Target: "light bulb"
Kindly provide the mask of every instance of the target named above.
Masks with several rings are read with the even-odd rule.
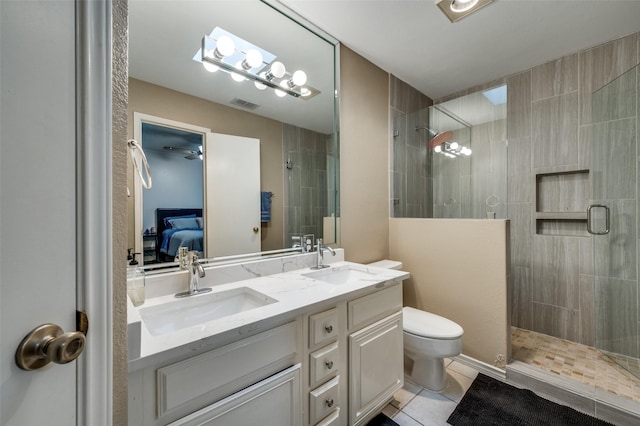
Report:
[[[229,56],[233,54],[235,50],[235,46],[233,41],[230,37],[226,36],[222,36],[218,38],[216,46],[216,52],[223,56]]]
[[[272,64],[269,72],[273,77],[278,78],[282,78],[285,74],[286,70],[285,66],[281,62],[277,61]]]
[[[473,8],[478,2],[478,0],[452,0],[450,7],[451,11],[458,13],[461,13],[469,10]]]
[[[452,142],[452,144],[451,142],[449,146],[450,148],[450,149],[454,150],[458,149],[459,145],[457,142]]]
[[[434,151],[437,153],[440,153],[442,150],[441,145],[438,145],[434,147]]]
[[[202,62],[202,63],[205,69],[209,72],[215,72],[219,70],[219,66],[215,65],[205,61]]]
[[[275,89],[275,92],[278,97],[282,97],[286,96],[286,92],[283,91],[278,89]],[[284,88],[288,88],[288,86],[287,81],[282,81],[280,84],[280,86]]]
[[[202,63],[205,69],[209,72],[215,72],[219,70],[219,66],[205,61],[203,59]],[[213,52],[214,51],[208,50],[206,51],[205,52],[205,57],[210,58],[214,58],[215,56]]]
[[[254,49],[251,49],[247,51],[245,61],[249,68],[255,68],[261,66],[263,63],[263,59],[262,55],[258,50]]]
[[[267,86],[259,81],[255,80],[254,83],[255,87],[259,90],[265,90]],[[261,72],[259,75],[261,78],[266,79],[266,74],[265,72]]]
[[[465,154],[466,156],[470,156],[472,154],[472,150],[469,148],[467,148]]]
[[[298,71],[295,71],[292,77],[292,81],[296,86],[300,86],[304,85],[307,81],[307,76],[305,72],[301,70],[296,70]]]
[[[231,75],[232,79],[238,82],[241,82],[245,80],[245,77],[237,73],[233,72],[231,72]],[[242,63],[240,62],[238,62],[235,67],[237,69],[242,69]]]

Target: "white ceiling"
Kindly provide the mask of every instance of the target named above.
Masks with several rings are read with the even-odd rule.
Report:
[[[339,40],[345,45],[381,68],[408,83],[430,97],[436,99],[476,85],[481,84],[614,39],[640,31],[640,0],[497,0],[453,25],[431,0],[282,0],[280,1]]]
[[[411,85],[430,97],[436,99],[629,34],[640,31],[640,0],[498,0],[453,25],[431,0],[279,0],[284,4],[325,32],[381,68]],[[333,73],[331,69],[332,47],[258,0],[129,0],[129,25],[130,35],[129,72],[132,77],[226,105],[235,97],[261,105],[253,113],[325,133],[332,133]],[[218,25],[276,54],[291,71],[302,67],[309,76],[309,84],[321,90],[321,94],[307,102],[290,97],[276,98],[271,91],[257,91],[249,82],[235,83],[224,73],[207,73],[202,66],[191,59],[200,46],[201,37]]]

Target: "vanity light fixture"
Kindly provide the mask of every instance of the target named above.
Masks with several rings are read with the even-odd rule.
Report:
[[[452,23],[456,22],[461,19],[476,11],[494,1],[492,0],[436,0],[436,4]]]
[[[282,97],[289,95],[306,99],[321,93],[316,89],[305,86],[307,79],[306,73],[300,69],[288,75],[285,65],[278,61],[274,55],[216,26],[210,35],[205,35],[202,40],[200,49],[196,54],[193,59],[202,63],[206,71],[215,72],[221,70],[228,72],[235,81],[241,82],[245,80],[253,81],[257,89],[264,90],[268,87],[274,89],[277,96]]]
[[[433,148],[434,152],[442,154],[450,158],[454,158],[464,156],[469,156],[472,154],[472,150],[470,148],[461,145],[457,142],[446,142],[442,144],[437,145]]]

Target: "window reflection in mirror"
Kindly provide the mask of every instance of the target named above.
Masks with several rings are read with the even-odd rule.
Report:
[[[146,115],[204,130],[192,132],[199,135],[208,132],[259,140],[259,192],[272,194],[269,217],[258,224],[259,251],[279,250],[297,245],[299,235],[310,234],[337,243],[336,223],[339,215],[337,184],[338,152],[335,104],[335,67],[336,43],[324,35],[313,32],[284,15],[264,1],[134,1],[129,2],[130,25],[129,80],[129,136],[136,134],[134,114]],[[220,27],[270,52],[286,66],[286,76],[292,77],[295,70],[305,70],[308,85],[314,89],[314,96],[304,99],[291,96],[278,97],[272,89],[258,90],[252,81],[235,81],[225,71],[208,72],[201,63],[193,59],[200,47],[203,36],[210,34],[215,27]],[[129,204],[129,247],[142,253],[153,229],[158,233],[157,219],[153,211],[158,208],[199,208],[183,192],[187,188],[203,187],[202,204],[205,229],[208,191],[226,183],[209,181],[206,172],[197,184],[198,176],[173,178],[173,189],[163,192],[162,202],[152,201],[136,183],[130,166],[129,187],[132,194]],[[154,186],[172,174],[163,168],[175,162],[184,168],[186,163],[208,165],[206,147],[202,147],[203,160],[187,159],[196,149],[195,143],[174,146],[187,151],[165,149],[164,142],[155,152],[165,160],[152,167]],[[156,239],[156,257],[145,257],[145,262],[170,261],[171,254],[160,256],[161,239]],[[215,228],[204,231],[203,249],[207,258],[208,236],[215,235]]]

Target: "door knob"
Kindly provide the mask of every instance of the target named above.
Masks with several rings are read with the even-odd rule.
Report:
[[[258,233],[259,229],[258,227],[253,227],[253,231],[254,233]]]
[[[86,343],[85,335],[79,331],[74,331],[65,333],[60,327],[54,324],[43,324],[30,332],[22,341],[18,347],[15,357],[16,362],[19,367],[24,370],[35,370],[43,367],[52,362],[59,364],[65,364],[78,358],[83,351]]]

